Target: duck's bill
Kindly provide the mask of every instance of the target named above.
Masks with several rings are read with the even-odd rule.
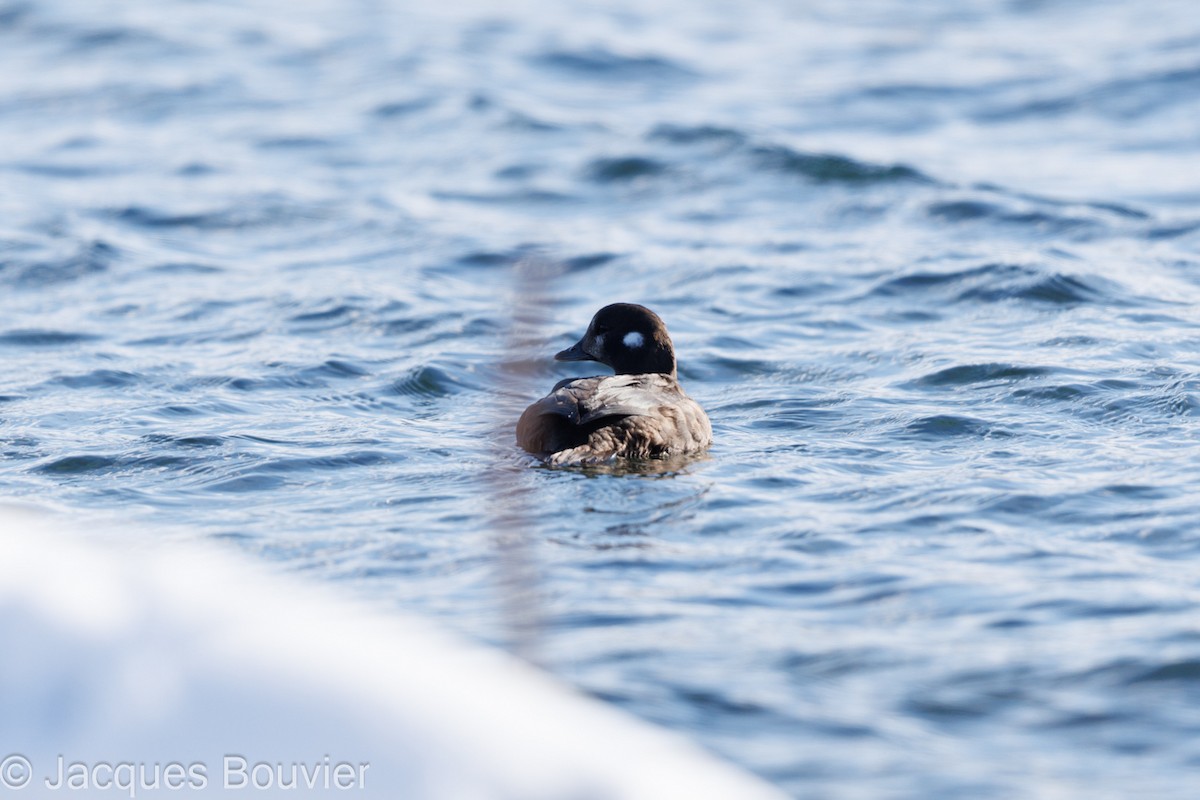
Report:
[[[556,361],[583,361],[594,360],[594,358],[584,350],[582,340],[569,348],[558,353],[554,357]]]

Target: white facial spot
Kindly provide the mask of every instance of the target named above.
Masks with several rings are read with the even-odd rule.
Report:
[[[635,349],[639,348],[643,345],[644,341],[643,335],[640,332],[634,331],[626,334],[623,339],[623,342],[626,347],[630,349]]]

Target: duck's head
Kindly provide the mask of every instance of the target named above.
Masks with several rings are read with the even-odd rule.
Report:
[[[635,374],[662,373],[676,376],[676,365],[672,344],[665,325],[655,313],[641,305],[617,303],[602,308],[595,314],[582,339],[571,347],[556,354],[555,359],[559,361],[595,361],[611,366],[616,374]]]

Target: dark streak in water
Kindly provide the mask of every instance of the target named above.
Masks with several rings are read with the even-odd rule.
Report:
[[[561,50],[545,52],[536,56],[534,62],[572,76],[614,81],[651,81],[674,80],[694,77],[694,73],[689,69],[664,58],[649,55],[643,56],[623,55],[598,47],[585,50]]]
[[[926,387],[962,386],[979,383],[1014,382],[1024,379],[1043,376],[1052,371],[1041,367],[1025,367],[1007,364],[979,364],[950,367],[925,376],[914,382],[915,386]]]
[[[1013,435],[1001,428],[995,427],[985,421],[970,417],[955,415],[935,415],[916,420],[905,427],[907,433],[930,439],[937,439],[966,436],[971,437],[1005,437]]]
[[[754,147],[751,152],[760,166],[766,170],[796,174],[820,182],[871,183],[900,181],[929,184],[934,182],[914,168],[904,165],[878,165],[861,162],[842,155],[802,153],[780,145]]]
[[[646,137],[650,140],[660,140],[674,144],[685,145],[705,143],[718,143],[732,146],[743,144],[746,139],[745,135],[735,129],[716,126],[682,126],[668,123],[656,126]]]
[[[86,333],[51,330],[25,329],[7,331],[0,334],[0,345],[6,345],[26,347],[52,347],[63,346],[99,340],[98,336]]]
[[[627,181],[639,178],[651,177],[663,174],[667,171],[667,165],[649,158],[638,156],[623,157],[597,159],[589,164],[586,173],[591,180],[602,183]]]

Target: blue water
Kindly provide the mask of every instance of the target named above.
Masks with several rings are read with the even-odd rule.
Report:
[[[588,692],[669,727],[805,798],[1194,797],[1200,780],[1200,21],[1194,2],[681,2],[483,3],[0,0],[0,491],[130,517],[143,529],[231,541],[264,559],[521,652]],[[538,467],[512,446],[512,428],[523,405],[587,366],[552,363],[602,304],[619,300],[649,304],[671,327],[686,389],[710,412],[717,440],[708,458],[665,471],[587,473]]]

